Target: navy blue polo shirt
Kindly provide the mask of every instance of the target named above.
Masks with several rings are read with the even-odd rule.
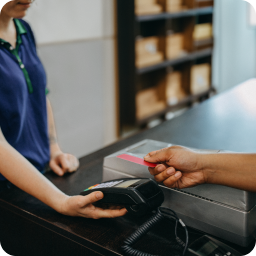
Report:
[[[33,33],[29,25],[23,20],[14,19],[17,32],[17,40],[15,49],[7,42],[0,38],[0,125],[2,132],[9,144],[13,147],[40,171],[43,171],[48,163],[50,158],[48,132],[46,98],[46,75],[42,64],[37,55],[35,41]],[[5,179],[0,173],[0,181]]]

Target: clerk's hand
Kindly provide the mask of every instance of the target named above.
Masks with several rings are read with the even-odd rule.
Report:
[[[156,181],[162,183],[168,187],[173,188],[179,188],[179,189],[191,187],[204,183],[207,181],[206,173],[200,165],[200,154],[193,151],[187,148],[179,146],[173,146],[173,147],[151,152],[144,158],[145,161],[153,163],[163,163],[158,165],[154,168],[149,168],[149,172],[153,175]]]
[[[80,196],[66,197],[61,204],[61,208],[60,208],[59,212],[65,215],[71,216],[75,216],[89,218],[97,219],[104,218],[112,218],[119,217],[124,215],[128,212],[125,208],[121,209],[102,209],[95,206],[93,204],[102,199],[104,196],[102,192],[94,192],[86,196]]]
[[[79,160],[74,156],[70,154],[63,153],[62,151],[59,151],[52,154],[51,153],[51,157],[49,165],[50,167],[53,171],[55,173],[59,176],[63,176],[66,173],[71,173],[77,170],[79,166]]]

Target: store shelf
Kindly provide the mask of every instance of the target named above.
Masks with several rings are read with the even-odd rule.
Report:
[[[137,125],[142,126],[148,123],[154,119],[164,115],[168,112],[178,108],[181,107],[188,105],[196,101],[201,99],[199,98],[208,97],[210,93],[215,91],[214,87],[211,87],[210,89],[202,93],[195,95],[190,95],[186,98],[174,105],[168,106],[164,109],[161,111],[155,113],[143,119],[137,120],[136,123]]]
[[[181,12],[169,13],[163,13],[154,15],[150,15],[136,16],[136,20],[139,22],[144,22],[156,20],[171,19],[176,18],[189,17],[199,15],[212,14],[213,12],[213,7],[204,7],[200,8],[192,9],[185,10]]]
[[[213,38],[209,38],[209,39],[200,40],[196,41],[194,41],[194,46],[197,47],[202,47],[208,45],[213,45],[214,42]]]
[[[137,74],[142,74],[153,71],[161,69],[166,67],[175,65],[180,64],[184,62],[190,61],[201,58],[211,56],[212,54],[213,49],[212,48],[208,48],[206,49],[200,50],[190,53],[187,54],[179,58],[171,60],[167,60],[158,64],[155,65],[142,68],[140,68],[136,70]]]
[[[194,42],[193,37],[193,31],[196,24],[212,23],[214,12],[213,1],[209,0],[205,1],[200,5],[194,0],[194,4],[197,8],[184,10],[179,12],[171,13],[162,13],[154,15],[146,15],[136,16],[135,10],[136,0],[131,0],[127,1],[121,0],[117,0],[117,44],[118,62],[119,122],[120,134],[124,127],[144,127],[151,120],[157,118],[165,119],[165,114],[169,111],[176,109],[183,106],[191,106],[195,100],[202,101],[210,95],[209,91],[199,95],[191,95],[176,105],[167,107],[161,111],[153,114],[146,118],[137,120],[137,91],[152,88],[159,88],[160,97],[164,98],[164,89],[167,85],[167,78],[170,71],[176,71],[181,73],[181,86],[185,91],[189,91],[189,86],[191,83],[191,70],[193,66],[208,63],[211,67],[214,42],[209,40],[203,40],[199,42]],[[158,63],[141,68],[137,68],[138,58],[138,38],[144,39],[151,38],[161,38],[160,42],[151,44],[157,46],[157,52],[167,56],[167,48],[164,40],[171,30],[174,33],[183,33],[186,40],[182,48],[184,52],[177,58],[173,59],[165,59]],[[149,53],[148,57],[151,57]]]

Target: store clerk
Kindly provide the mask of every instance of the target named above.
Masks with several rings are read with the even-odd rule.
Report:
[[[49,99],[47,100],[46,77],[44,69],[37,55],[34,37],[30,27],[25,21],[19,19],[23,18],[31,4],[30,0],[14,0],[6,4],[3,8],[0,14],[0,190],[2,194],[8,187],[10,182],[30,194],[34,196],[59,212],[66,215],[96,218],[106,217],[106,218],[122,216],[126,213],[126,209],[118,210],[105,210],[94,207],[92,203],[100,200],[103,196],[102,192],[97,192],[85,197],[80,196],[70,197],[61,192],[41,174],[45,169],[49,163],[50,168],[58,175],[61,176],[68,172],[73,172],[78,168],[79,163],[76,157],[72,155],[63,153],[57,143],[53,115]]]

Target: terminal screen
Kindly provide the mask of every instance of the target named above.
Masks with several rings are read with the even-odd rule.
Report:
[[[139,181],[141,180],[139,179],[135,180],[129,180],[121,183],[115,186],[115,187],[126,188],[138,182]]]

